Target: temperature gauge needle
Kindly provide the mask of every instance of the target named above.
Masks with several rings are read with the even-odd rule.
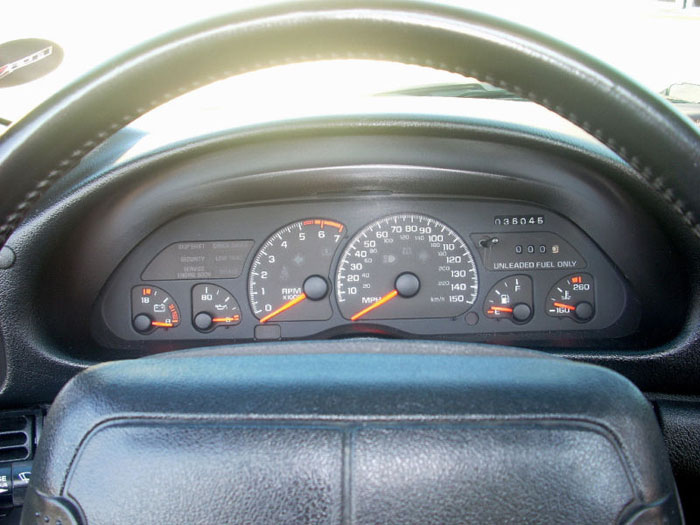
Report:
[[[280,314],[298,304],[307,298],[306,294],[303,293],[289,301],[274,311],[263,317],[260,321],[261,324],[264,323]]]
[[[565,303],[554,302],[553,305],[554,306],[558,308],[562,308],[568,310],[576,310],[576,307],[571,305],[563,304]]]
[[[378,300],[362,310],[353,315],[350,319],[351,321],[355,321],[375,309],[390,301],[398,295],[398,291],[395,289],[390,292]]]

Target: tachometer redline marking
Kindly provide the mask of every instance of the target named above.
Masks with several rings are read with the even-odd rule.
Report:
[[[398,291],[395,289],[390,292],[377,301],[373,303],[359,312],[353,315],[349,320],[354,321],[362,317],[371,311],[381,306],[394,298],[398,295]]]
[[[259,320],[261,324],[271,319],[306,299],[306,295],[307,294],[303,293],[291,300],[286,303],[279,308]]]

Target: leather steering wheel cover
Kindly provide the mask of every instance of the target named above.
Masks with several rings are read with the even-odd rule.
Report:
[[[613,69],[572,47],[540,34],[491,17],[459,9],[403,1],[313,2],[267,6],[208,20],[156,38],[108,62],[49,99],[6,132],[0,140],[0,186],[3,196],[0,206],[0,247],[4,244],[46,190],[104,140],[142,114],[175,97],[222,78],[275,65],[320,59],[347,58],[382,59],[431,67],[475,77],[515,92],[555,111],[600,139],[635,168],[645,185],[677,213],[699,238],[700,194],[696,189],[700,174],[700,134],[693,124],[660,98]]]

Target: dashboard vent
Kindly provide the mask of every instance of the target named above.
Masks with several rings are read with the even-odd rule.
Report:
[[[41,411],[33,411],[29,412],[0,412],[0,464],[31,459],[34,451],[35,438],[42,416]]]

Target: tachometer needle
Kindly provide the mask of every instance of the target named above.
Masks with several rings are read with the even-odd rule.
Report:
[[[390,292],[378,300],[362,310],[353,315],[350,319],[351,321],[355,321],[368,313],[373,310],[388,302],[394,298],[398,295],[398,291],[395,289]]]
[[[562,308],[568,310],[576,310],[576,307],[574,306],[561,303],[557,302],[554,302],[553,305],[554,306],[558,308]]]
[[[306,299],[306,293],[301,293],[300,295],[289,301],[277,309],[267,315],[260,320],[261,324],[273,318],[296,305]]]

